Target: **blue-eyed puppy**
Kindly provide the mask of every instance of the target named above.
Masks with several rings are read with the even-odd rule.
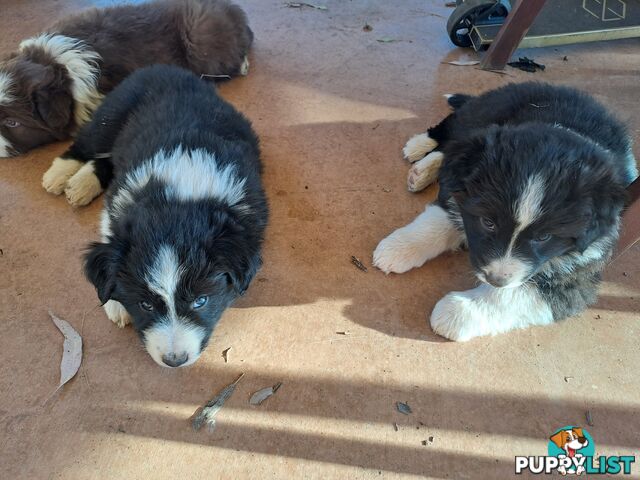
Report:
[[[83,128],[67,155],[72,161],[91,162],[102,185],[108,186],[101,225],[102,241],[92,244],[85,260],[85,274],[94,285],[109,318],[120,327],[132,323],[152,358],[161,366],[176,367],[194,364],[208,343],[214,327],[225,309],[246,290],[261,264],[261,247],[268,214],[267,204],[262,185],[258,140],[248,120],[218,96],[212,85],[177,67],[156,66],[140,70],[128,78],[107,97],[91,122]]]

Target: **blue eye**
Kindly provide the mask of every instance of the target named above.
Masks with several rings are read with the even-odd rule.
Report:
[[[140,304],[139,305],[143,310],[148,311],[153,311],[153,306],[150,302],[146,301],[142,301],[138,303]]]
[[[551,238],[551,234],[542,234],[534,238],[534,242],[541,243],[543,243],[547,241]]]
[[[200,296],[193,301],[192,306],[193,309],[198,309],[202,307],[206,304],[208,300],[208,296]]]

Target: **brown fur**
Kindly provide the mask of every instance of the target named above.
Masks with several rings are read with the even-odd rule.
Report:
[[[98,53],[102,59],[98,63],[100,73],[97,85],[99,93],[106,94],[134,70],[155,63],[173,64],[187,68],[199,74],[237,76],[254,38],[242,9],[226,0],[157,0],[149,3],[119,6],[101,9],[93,8],[62,20],[46,31],[80,40],[90,49]],[[14,100],[0,104],[0,135],[11,144],[11,154],[23,153],[39,145],[69,137],[79,127],[74,116],[75,101],[70,90],[71,82],[66,67],[55,62],[53,58],[39,48],[31,47],[12,54],[0,66],[0,71],[11,74],[12,84],[10,93]],[[20,123],[19,127],[9,128],[4,121],[7,117]]]

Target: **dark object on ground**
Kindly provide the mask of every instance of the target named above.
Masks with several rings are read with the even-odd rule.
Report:
[[[412,411],[410,407],[407,403],[400,402],[396,402],[396,407],[398,411],[399,412],[405,415],[408,415],[412,413]]]
[[[366,272],[368,271],[367,267],[363,264],[361,260],[354,256],[351,256],[351,263],[355,265],[358,269],[364,272]]]
[[[506,63],[511,67],[520,69],[520,70],[531,73],[535,73],[538,70],[544,71],[546,67],[542,64],[537,63],[532,59],[527,58],[529,57],[520,57],[518,61]]]

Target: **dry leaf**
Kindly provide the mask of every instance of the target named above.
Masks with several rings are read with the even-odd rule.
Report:
[[[63,350],[63,354],[60,366],[60,379],[58,389],[74,377],[78,371],[80,367],[82,359],[82,338],[74,328],[67,322],[57,317],[51,312],[48,313],[56,326],[64,336]]]
[[[206,423],[210,432],[214,430],[215,426],[215,416],[222,407],[227,399],[232,395],[238,383],[244,375],[242,372],[234,382],[224,388],[220,393],[210,400],[207,404],[200,408],[194,413],[194,417],[192,421],[192,428],[197,431]]]
[[[249,403],[252,405],[260,405],[264,401],[275,393],[281,387],[282,383],[280,382],[273,386],[264,388],[254,393],[250,398]]]
[[[412,411],[410,407],[407,403],[400,402],[396,402],[396,407],[398,411],[399,412],[405,415],[408,415],[412,413]]]
[[[476,60],[456,60],[452,61],[444,62],[442,63],[458,66],[469,66],[478,65],[480,62]]]
[[[228,363],[229,359],[229,353],[232,348],[233,347],[228,347],[227,349],[223,350],[222,355],[223,358],[225,363]]]

